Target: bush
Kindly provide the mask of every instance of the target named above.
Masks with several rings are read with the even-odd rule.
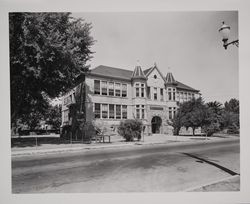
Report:
[[[219,123],[212,123],[210,124],[205,126],[201,129],[208,135],[206,136],[211,136],[215,133],[219,131],[220,131],[220,127]]]
[[[118,133],[125,138],[126,141],[134,141],[134,140],[136,137],[139,141],[141,138],[142,126],[142,122],[140,120],[128,119],[130,120],[121,121],[121,122],[118,128]]]
[[[235,124],[233,124],[229,126],[227,130],[227,133],[230,134],[239,134],[239,127]]]

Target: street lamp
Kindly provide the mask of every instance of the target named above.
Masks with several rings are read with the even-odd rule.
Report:
[[[239,44],[239,40],[235,40],[230,42],[228,42],[230,31],[230,26],[226,25],[223,20],[222,24],[223,24],[221,28],[219,30],[220,34],[221,32],[222,37],[223,45],[226,50],[227,48],[227,46],[231,44],[236,45],[238,48]]]

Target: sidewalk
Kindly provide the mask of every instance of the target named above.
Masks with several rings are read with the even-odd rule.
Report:
[[[218,137],[209,137],[207,138],[203,136],[174,136],[157,134],[150,136],[146,136],[139,141],[129,142],[125,142],[123,138],[119,136],[115,136],[111,137],[111,143],[97,143],[93,142],[90,144],[53,144],[42,144],[38,146],[28,147],[13,147],[11,150],[13,156],[21,156],[38,154],[55,153],[63,152],[68,151],[76,151],[96,149],[110,148],[114,148],[129,147],[139,145],[143,145],[166,144],[174,144],[191,143],[211,141],[215,141],[228,139],[233,138],[240,138],[236,136]]]

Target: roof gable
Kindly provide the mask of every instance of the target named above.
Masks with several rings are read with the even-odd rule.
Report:
[[[144,74],[145,72],[146,71],[146,74],[145,74],[147,78],[153,71],[153,70],[157,70],[157,71],[160,75],[164,81],[165,83],[165,79],[163,75],[156,65],[152,66],[154,67],[148,68],[150,69],[144,70]]]

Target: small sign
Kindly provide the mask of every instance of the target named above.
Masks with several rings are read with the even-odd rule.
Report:
[[[150,106],[150,110],[163,110],[163,107],[155,106]]]

